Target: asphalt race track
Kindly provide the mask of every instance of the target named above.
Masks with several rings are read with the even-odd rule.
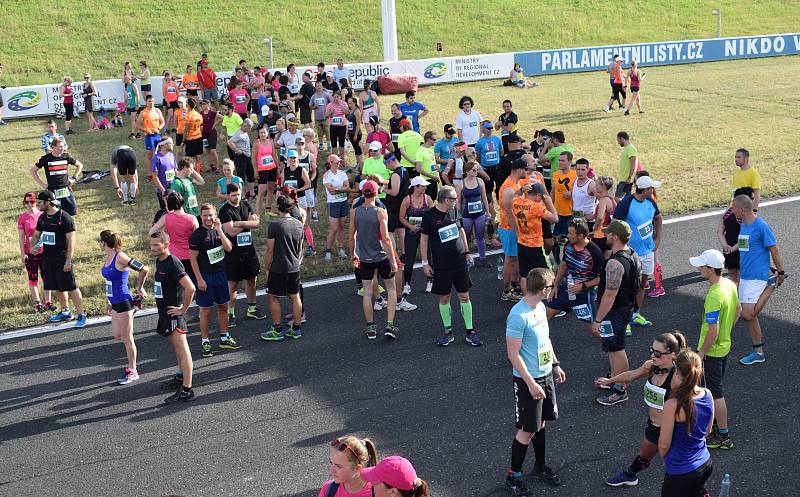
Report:
[[[463,322],[456,311],[453,320],[458,340],[446,349],[433,345],[441,326],[435,297],[422,293],[423,278],[417,270],[411,300],[421,308],[398,315],[399,339],[391,343],[364,339],[364,322],[351,281],[306,290],[308,318],[300,342],[265,343],[257,337],[268,321],[241,321],[234,334],[244,347],[239,351],[218,351],[213,358],[200,358],[195,308],[192,312],[190,343],[195,358],[195,401],[185,406],[164,406],[159,384],[173,372],[175,360],[167,341],[153,332],[154,315],[135,320],[141,380],[122,388],[113,382],[124,365],[124,346],[111,340],[110,325],[0,341],[0,496],[165,496],[276,496],[315,497],[328,474],[328,442],[351,432],[375,440],[382,456],[398,453],[410,458],[436,497],[507,496],[502,486],[514,431],[511,371],[504,348],[504,319],[512,304],[500,301],[496,269],[474,269],[472,297],[477,328],[486,345],[474,349],[463,340]],[[733,474],[733,496],[795,496],[800,493],[796,465],[798,391],[793,370],[800,350],[792,335],[798,332],[799,233],[793,223],[800,217],[800,202],[763,207],[759,212],[775,229],[785,266],[792,277],[775,294],[760,318],[765,333],[767,363],[746,368],[736,362],[751,346],[743,323],[737,323],[725,381],[734,449],[712,452],[715,470],[708,487],[715,496],[724,472]],[[559,471],[565,485],[555,490],[531,478],[533,494],[560,496],[658,496],[664,470],[659,458],[640,477],[640,486],[621,489],[605,487],[603,478],[631,463],[643,434],[647,412],[636,384],[630,402],[609,408],[596,404],[592,378],[606,372],[607,362],[598,344],[571,315],[551,322],[551,336],[568,381],[558,389],[560,420],[548,425],[548,463]],[[642,313],[656,324],[652,329],[635,328],[627,350],[632,366],[642,363],[654,334],[674,328],[685,331],[692,346],[696,346],[706,285],[686,260],[706,248],[716,247],[717,216],[668,223],[660,256],[665,268],[666,297],[647,300]],[[532,468],[532,450],[526,468]]]

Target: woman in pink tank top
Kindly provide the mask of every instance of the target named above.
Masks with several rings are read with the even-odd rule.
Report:
[[[165,200],[167,211],[149,230],[149,236],[162,231],[166,231],[170,238],[170,253],[182,261],[188,274],[193,277],[189,261],[190,257],[189,252],[189,237],[199,226],[197,218],[183,210],[184,200],[182,196],[176,192],[171,192]]]
[[[266,126],[259,129],[258,136],[253,145],[251,156],[253,162],[253,166],[257,174],[258,188],[256,209],[256,213],[260,216],[265,212],[262,209],[266,208],[267,213],[271,215],[271,207],[276,184],[278,180],[278,168],[279,160],[278,147],[274,146],[273,140],[269,136],[268,129]],[[264,200],[265,194],[267,198],[265,207]]]

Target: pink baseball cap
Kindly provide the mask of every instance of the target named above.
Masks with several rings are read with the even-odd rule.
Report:
[[[379,187],[377,183],[371,180],[366,180],[361,188],[361,189],[364,194],[374,194],[378,192]]]
[[[381,460],[376,466],[365,468],[361,470],[361,477],[366,481],[373,483],[381,482],[389,486],[404,491],[409,491],[414,489],[418,479],[414,468],[408,460],[400,456],[390,456]]]

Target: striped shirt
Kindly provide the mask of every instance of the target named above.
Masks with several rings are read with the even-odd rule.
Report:
[[[566,244],[564,251],[564,261],[567,266],[567,272],[572,275],[575,282],[582,282],[592,280],[598,276],[603,262],[603,255],[599,247],[592,242],[582,249],[578,249],[571,243]]]

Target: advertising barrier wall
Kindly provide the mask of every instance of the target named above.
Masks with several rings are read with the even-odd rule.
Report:
[[[354,88],[361,89],[365,79],[374,80],[380,76],[398,74],[414,74],[421,86],[437,84],[507,78],[514,62],[519,62],[527,76],[605,70],[615,53],[621,55],[627,67],[633,59],[643,66],[654,66],[800,54],[800,33],[742,37],[619,45],[524,52],[436,58],[390,62],[357,63],[348,65]],[[59,84],[7,88],[0,91],[5,102],[4,117],[12,118],[57,115],[63,113],[63,103],[58,90]],[[94,82],[99,93],[94,102],[96,109],[116,110],[118,102],[125,102],[124,88],[121,80],[102,80]],[[224,96],[232,71],[219,71],[217,75],[217,88],[220,96]],[[76,111],[82,113],[85,106],[81,95],[83,83],[78,81],[73,86]],[[152,77],[152,90],[158,106],[162,101],[162,77]],[[296,73],[301,74],[306,71],[316,74],[316,66],[298,67]],[[285,68],[276,68],[271,71],[279,70],[283,72]]]

